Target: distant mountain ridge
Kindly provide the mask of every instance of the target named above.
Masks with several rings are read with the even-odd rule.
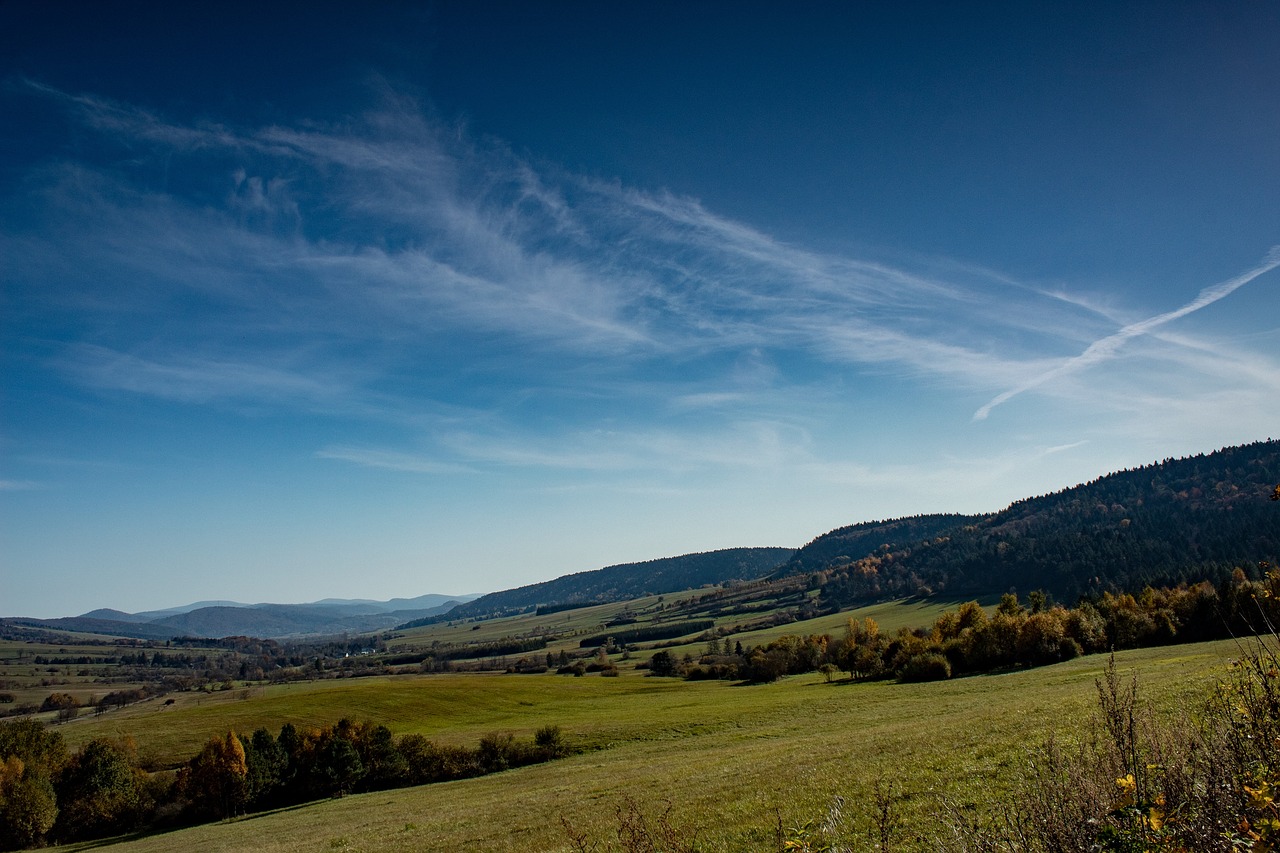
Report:
[[[399,598],[383,601],[360,599],[330,599],[306,604],[243,604],[235,602],[198,602],[191,605],[134,613],[104,608],[91,611],[80,616],[55,619],[12,619],[17,623],[36,627],[146,639],[167,639],[177,636],[221,637],[242,636],[276,639],[372,632],[390,628],[405,621],[437,615],[478,596],[473,594],[461,596],[427,594],[413,598]]]

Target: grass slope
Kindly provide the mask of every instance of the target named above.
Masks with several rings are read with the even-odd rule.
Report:
[[[386,722],[396,731],[420,731],[441,739],[472,740],[496,728],[524,733],[547,722],[559,723],[576,742],[599,749],[553,763],[466,781],[357,796],[119,843],[122,852],[254,850],[261,853],[325,850],[373,851],[568,851],[559,816],[605,842],[615,837],[615,807],[630,796],[652,815],[669,800],[676,825],[696,826],[705,851],[771,850],[775,819],[787,826],[823,815],[834,793],[854,804],[868,801],[875,778],[891,779],[907,794],[900,805],[909,822],[923,821],[935,809],[940,791],[965,802],[985,803],[998,796],[1022,768],[1026,749],[1052,732],[1078,734],[1094,704],[1093,682],[1107,661],[1095,655],[1051,667],[927,684],[826,684],[819,676],[799,676],[766,686],[737,687],[721,682],[685,683],[627,673],[620,678],[531,676],[458,676],[318,683],[245,700],[234,699],[138,716],[148,738],[205,738],[213,731],[269,718],[275,728],[291,714],[318,722],[336,711]],[[1238,648],[1232,641],[1126,652],[1116,657],[1122,671],[1138,671],[1145,697],[1166,707],[1178,702],[1198,703]],[[63,729],[100,733],[104,724]]]
[[[721,685],[694,685],[668,679],[638,679],[633,667],[613,656],[626,675],[621,679],[577,678],[556,675],[444,674],[328,680],[240,688],[228,691],[175,693],[92,718],[83,717],[59,729],[73,748],[95,737],[131,737],[139,743],[142,759],[155,766],[174,766],[197,752],[210,736],[232,729],[246,733],[263,726],[276,733],[286,721],[300,727],[330,725],[345,716],[384,723],[397,734],[419,733],[441,742],[470,745],[482,735],[499,729],[527,736],[546,723],[559,724],[583,746],[593,748],[619,740],[644,739],[625,720],[634,715],[642,728],[653,715],[668,715],[667,703],[682,709],[703,692]],[[786,634],[828,633],[841,637],[847,619],[874,618],[885,631],[928,624],[957,602],[915,600],[883,603],[828,616],[735,635],[728,640],[761,645]],[[626,607],[612,604],[540,616],[524,615],[480,623],[419,629],[415,641],[484,642],[529,632],[553,619],[587,632]],[[702,653],[706,643],[697,641],[669,648],[675,655]],[[597,709],[610,703],[626,704],[636,715],[600,714]],[[656,599],[629,602],[636,611],[658,603]],[[577,648],[573,638],[548,648]],[[637,652],[633,662],[646,659],[651,651]],[[666,596],[668,606],[683,599],[678,596]]]

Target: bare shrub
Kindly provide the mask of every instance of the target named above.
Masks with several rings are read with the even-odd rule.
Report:
[[[594,853],[601,850],[625,853],[698,853],[699,849],[696,839],[697,829],[675,825],[671,818],[673,803],[665,800],[665,808],[655,816],[648,816],[632,797],[626,795],[615,809],[617,844],[602,847],[600,841],[592,839],[562,815],[560,821],[574,853]]]
[[[951,805],[944,809],[931,846],[940,851],[1035,853],[1196,851],[1202,853],[1273,849],[1280,838],[1280,664],[1274,649],[1261,639],[1234,664],[1199,714],[1181,708],[1166,719],[1157,718],[1141,701],[1136,679],[1122,679],[1112,659],[1097,684],[1098,706],[1086,736],[1072,748],[1052,739],[1033,752],[1022,778],[1016,781],[1012,797],[984,814]]]

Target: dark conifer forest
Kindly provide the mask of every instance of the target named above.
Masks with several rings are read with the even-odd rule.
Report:
[[[1275,563],[1280,550],[1280,513],[1270,499],[1280,479],[1280,442],[1269,440],[1110,474],[1076,487],[1014,503],[1002,511],[982,516],[927,516],[843,528],[820,537],[796,552],[783,570],[790,573],[821,572],[824,602],[839,606],[901,595],[975,596],[1040,589],[1066,602],[1097,594],[1227,579],[1237,567],[1256,578],[1260,562]]]

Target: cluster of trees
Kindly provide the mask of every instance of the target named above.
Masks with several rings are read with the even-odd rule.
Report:
[[[589,662],[583,659],[566,660],[562,659],[560,664],[555,670],[557,674],[567,674],[580,677],[590,673],[597,673],[605,677],[617,677],[619,673],[617,666],[608,658],[609,649],[601,645],[594,658]],[[629,656],[629,652],[624,650],[623,656],[625,660]]]
[[[437,744],[416,733],[396,738],[385,725],[343,719],[333,726],[303,730],[286,723],[275,738],[264,728],[249,736],[214,737],[179,773],[175,789],[199,816],[217,818],[327,797],[466,778],[563,757],[568,750],[558,726],[545,726],[536,733],[532,741],[518,741],[509,733],[485,735],[475,749]]]
[[[579,647],[586,648],[607,645],[611,646],[637,643],[646,641],[667,639],[684,636],[712,629],[715,624],[713,620],[682,620],[654,623],[640,627],[589,636],[580,640]]]
[[[58,722],[67,721],[77,716],[80,705],[79,701],[72,694],[56,692],[49,695],[41,704],[40,711],[56,711]]]
[[[906,681],[933,680],[1012,667],[1046,665],[1089,653],[1252,634],[1268,625],[1280,624],[1280,570],[1267,571],[1261,580],[1251,580],[1238,569],[1227,581],[1217,585],[1206,582],[1159,589],[1148,587],[1139,595],[1106,593],[1071,608],[1054,605],[1046,592],[1031,592],[1024,606],[1013,593],[1005,594],[991,616],[978,602],[969,602],[938,617],[930,628],[882,633],[873,619],[849,620],[842,639],[827,635],[785,636],[762,646],[721,650],[716,639],[700,659],[678,661],[668,652],[657,652],[649,662],[650,673],[691,679],[712,678],[768,682],[787,675],[824,670],[830,678],[843,671],[856,680],[894,677]]]
[[[105,837],[146,827],[210,820],[332,796],[471,777],[561,757],[569,751],[558,726],[547,726],[537,731],[532,741],[521,741],[506,733],[486,735],[475,748],[437,744],[416,734],[395,737],[386,726],[343,719],[333,726],[301,730],[287,723],[276,737],[263,728],[246,737],[230,732],[212,739],[176,773],[148,773],[140,768],[133,742],[94,738],[75,754],[69,754],[60,734],[33,720],[0,723],[0,849],[13,849]]]
[[[536,615],[544,615],[593,606],[597,602],[573,601],[553,604],[544,604],[536,606],[535,611]]]
[[[493,641],[458,645],[442,644],[433,647],[425,657],[439,661],[446,661],[489,658],[499,658],[511,655],[518,655],[545,648],[548,640],[544,635],[534,637],[507,637]],[[423,660],[422,653],[417,653],[418,660]]]

